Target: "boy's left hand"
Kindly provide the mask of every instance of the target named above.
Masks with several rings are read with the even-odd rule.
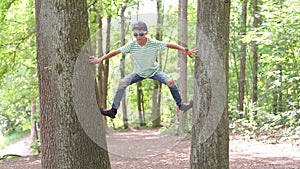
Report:
[[[195,49],[188,50],[187,54],[190,58],[194,58],[192,57],[196,56],[196,54],[198,51],[198,49],[197,48],[193,48]]]

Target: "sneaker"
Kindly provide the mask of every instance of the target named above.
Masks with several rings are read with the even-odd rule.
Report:
[[[184,113],[193,107],[193,101],[191,100],[188,105],[188,103],[183,103],[179,106],[179,110],[183,111],[183,113]]]
[[[102,115],[107,116],[113,119],[114,119],[116,114],[117,114],[117,109],[112,108],[110,109],[103,109],[103,107],[100,107],[100,110]]]

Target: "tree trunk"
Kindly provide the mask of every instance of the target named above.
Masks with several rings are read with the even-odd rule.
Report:
[[[222,169],[229,169],[229,141],[228,118],[228,64],[229,42],[229,27],[230,5],[230,1],[210,0],[198,0],[197,31],[197,47],[199,51],[195,60],[195,71],[194,98],[192,136],[192,142],[190,164],[190,169]]]
[[[31,120],[30,118],[31,124],[31,140],[32,142],[36,142],[38,139],[39,138],[38,135],[37,122],[35,117],[36,115],[36,102],[37,101],[33,100],[31,102]]]
[[[161,115],[160,111],[161,99],[161,85],[158,81],[154,81],[154,88],[152,96],[152,128],[159,127],[161,126]],[[157,13],[158,17],[157,20],[156,35],[156,39],[158,40],[162,40],[162,27],[163,23],[162,10],[162,0],[158,0],[156,1],[157,7]],[[161,58],[161,54],[159,54],[159,58]],[[159,63],[161,63],[160,60]]]
[[[242,112],[243,110],[244,112],[244,104],[245,86],[245,82],[246,76],[245,78],[246,66],[246,47],[247,49],[246,43],[242,42],[241,43],[241,50],[240,63],[240,67],[239,84],[239,90],[238,107],[238,111]],[[246,35],[247,17],[247,0],[246,0],[242,2],[242,38]]]
[[[128,6],[122,6],[121,13],[121,44],[122,46],[125,45],[125,11],[127,7]],[[123,125],[126,130],[128,127],[128,120],[126,100],[126,93],[125,91],[122,99],[122,103],[123,119]],[[124,78],[125,76],[125,55],[122,55],[121,64],[121,78]]]
[[[161,125],[161,119],[159,98],[160,96],[159,91],[160,93],[159,89],[160,83],[158,81],[154,81],[154,88],[152,96],[152,128],[160,127]]]
[[[100,105],[106,107],[107,109],[107,89],[108,85],[109,65],[109,60],[105,60],[105,61],[98,64],[98,88],[100,99],[99,97],[100,103]],[[99,12],[98,17],[98,38],[97,42],[98,50],[98,57],[102,57],[104,53],[103,46],[103,32],[102,34],[103,28],[103,20],[102,22],[103,17],[101,16],[101,12]],[[110,48],[110,40],[111,16],[108,16],[107,21],[106,40],[106,49],[105,53],[108,53]]]
[[[108,90],[108,86],[109,70],[109,60],[110,59],[104,61],[104,62],[103,83],[103,92],[104,96],[103,97],[104,101],[104,105],[103,106],[107,108],[107,102]],[[111,23],[112,15],[109,15],[107,19],[107,23],[106,36],[106,50],[105,52],[106,54],[110,52],[110,42],[111,36],[110,38],[111,34]]]
[[[143,107],[144,102],[143,99],[142,82],[138,82],[136,85],[137,91],[137,104],[138,108],[139,120],[139,124],[140,126],[144,126],[146,125],[145,121],[144,112],[145,114]],[[137,11],[136,16],[137,22],[139,19],[139,14],[138,16],[139,10],[139,6],[140,2],[138,0],[136,4],[137,6]]]
[[[98,79],[98,90],[100,98],[99,100],[99,104],[104,107],[105,101],[104,96],[105,98],[104,92],[104,88],[105,84],[102,82],[106,82],[104,80],[103,74],[104,70],[104,66],[103,62],[102,62],[98,64],[98,75],[97,73]],[[100,7],[100,12],[99,10],[97,15],[98,23],[98,30],[97,47],[97,53],[98,57],[102,57],[104,52],[103,51],[103,33],[102,35],[103,28],[103,24],[102,20],[101,11],[102,10]]]
[[[178,43],[179,45],[187,47],[187,10],[188,0],[179,0],[178,18],[179,28]],[[178,56],[179,76],[179,90],[181,94],[183,102],[187,102],[187,57],[182,51],[178,51]],[[187,113],[178,113],[177,111],[177,113],[179,117],[179,124],[177,132],[179,135],[183,134],[183,131],[186,124],[186,121]]]
[[[253,45],[253,70],[252,68],[253,74],[253,78],[252,82],[253,84],[252,99],[253,103],[257,102],[258,98],[258,75],[257,77],[258,73],[258,47],[257,42],[254,42]],[[258,16],[258,0],[253,0],[253,18],[254,16],[253,26],[254,28],[258,28],[259,19]]]
[[[59,168],[100,168],[107,169],[111,168],[108,155],[104,130],[103,123],[96,100],[95,89],[95,67],[91,65],[88,61],[89,54],[91,54],[89,40],[89,34],[87,5],[87,1],[51,0],[36,0],[37,55],[39,83],[41,121],[41,158],[42,168],[48,169]],[[84,44],[88,44],[85,49]]]
[[[137,98],[138,108],[139,118],[139,122],[140,126],[144,126],[146,125],[144,121],[143,106],[142,107],[143,103],[143,99],[142,94],[143,96],[142,87],[142,82],[138,82],[137,85]]]

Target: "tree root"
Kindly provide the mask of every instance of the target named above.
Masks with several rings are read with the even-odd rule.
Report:
[[[5,154],[7,155],[2,155],[4,156],[0,157],[0,161],[10,158],[14,158],[23,157],[21,155],[13,154]]]

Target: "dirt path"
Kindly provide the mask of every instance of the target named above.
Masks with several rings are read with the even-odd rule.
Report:
[[[24,156],[31,155],[30,146],[31,138],[30,140],[30,135],[28,135],[26,136],[20,140],[12,144],[11,144],[3,149],[4,150],[0,150],[0,157],[4,156],[2,155],[11,154],[15,154]]]
[[[115,133],[107,135],[108,146],[111,160],[112,169],[189,169],[190,147],[190,141],[181,137],[166,135],[159,133],[158,130],[137,130],[135,131]],[[284,143],[274,144],[268,144],[252,140],[243,140],[235,138],[231,138],[230,143],[230,169],[300,169],[300,147]],[[40,161],[39,157],[26,156],[25,157],[7,160],[1,163],[0,164],[0,169],[22,169],[26,168],[33,169],[40,169]]]

